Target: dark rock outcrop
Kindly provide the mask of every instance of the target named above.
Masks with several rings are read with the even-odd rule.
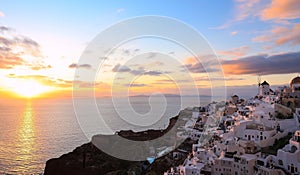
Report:
[[[187,151],[179,154],[181,154],[180,158],[176,158],[176,161],[173,157],[173,152],[177,150],[175,150],[163,156],[158,158],[151,164],[147,161],[132,161],[122,160],[109,155],[99,149],[91,142],[78,147],[72,152],[65,154],[58,158],[51,159],[47,161],[44,173],[46,175],[114,175],[147,174],[151,175],[158,174],[162,174],[173,166],[176,166],[183,163],[184,159],[188,156],[188,152],[191,152],[192,145],[194,142],[188,139],[179,145],[178,150],[186,150]],[[149,130],[141,132],[127,131],[122,131],[115,133],[124,138],[138,141],[142,141],[154,139],[160,137],[169,131],[178,121],[178,116],[177,116],[170,119],[169,126],[164,130]]]
[[[73,152],[63,155],[59,158],[51,159],[47,161],[44,174],[47,175],[117,175],[144,174],[159,175],[168,170],[172,167],[182,164],[185,159],[188,155],[188,153],[181,153],[182,155],[180,158],[175,160],[173,157],[173,152],[178,150],[175,150],[157,159],[151,164],[146,161],[135,162],[118,159],[106,154],[97,148],[91,143],[87,143],[75,149]],[[180,145],[178,149],[184,149],[188,151],[186,152],[191,152],[192,144],[196,143],[188,139]]]

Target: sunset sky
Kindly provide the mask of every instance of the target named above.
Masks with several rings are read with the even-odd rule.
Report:
[[[129,18],[146,15],[159,15],[177,19],[191,26],[200,32],[210,44],[221,61],[229,93],[237,92],[254,91],[259,74],[263,80],[267,80],[271,85],[287,85],[291,79],[299,74],[300,70],[300,0],[243,0],[177,1],[169,0],[161,1],[157,0],[149,1],[85,1],[73,2],[26,0],[28,1],[0,1],[0,92],[2,97],[71,97],[74,78],[75,69],[81,69],[87,72],[99,70],[98,68],[88,64],[78,64],[78,60],[90,41],[101,31],[118,22]],[[196,82],[196,86],[201,94],[206,95],[211,85],[210,81],[224,81],[219,78],[209,79],[202,66],[195,62],[192,56],[188,55],[177,46],[158,40],[145,39],[131,42],[116,49],[109,59],[104,62],[95,83],[95,87],[99,96],[109,96],[113,85],[118,90],[126,89],[130,86],[133,95],[149,93],[159,91],[163,93],[178,93],[177,84],[181,85],[184,94],[191,95],[191,85],[181,71],[184,66],[189,74]],[[121,60],[125,57],[135,57],[144,53],[150,58],[147,62],[131,61],[125,63]],[[92,84],[82,81],[80,86],[89,88]],[[130,77],[134,80],[128,83],[124,81],[124,77]],[[175,62],[168,58],[177,57],[181,61]],[[163,54],[150,54],[156,51]],[[143,75],[135,77],[138,73]]]

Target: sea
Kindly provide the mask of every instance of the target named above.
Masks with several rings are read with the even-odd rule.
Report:
[[[88,121],[91,114],[95,118],[100,117],[105,123],[105,127],[109,127],[112,132],[120,130],[131,129],[136,131],[146,129],[160,129],[168,126],[168,119],[178,114],[183,108],[205,105],[211,102],[211,97],[185,97],[183,101],[180,96],[166,97],[163,100],[159,97],[136,96],[128,98],[116,98],[113,100],[110,98],[98,98],[93,100],[93,104],[86,104],[92,101],[82,98],[74,99],[70,98],[60,99],[0,99],[0,174],[43,174],[46,161],[49,159],[58,157],[73,150],[77,147],[90,141],[92,134],[102,134],[101,128],[98,132],[92,125],[90,131],[88,127],[82,123],[84,116]],[[143,125],[143,127],[138,127],[136,123],[129,123],[136,120],[127,119],[126,117],[147,117],[152,116],[146,114],[160,114],[161,120],[156,120],[149,125]],[[77,106],[81,104],[92,105],[98,107],[95,113],[88,108]],[[122,113],[131,114],[126,115],[122,117]],[[132,111],[140,115],[135,116]],[[97,127],[104,128],[101,125]]]

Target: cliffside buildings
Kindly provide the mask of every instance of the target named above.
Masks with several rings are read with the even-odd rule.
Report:
[[[274,91],[270,88],[270,84],[265,81],[259,85],[259,93],[257,97],[246,100],[242,100],[236,95],[232,96],[221,111],[219,110],[217,115],[220,122],[217,127],[206,127],[210,117],[213,113],[209,110],[212,105],[204,109],[202,113],[194,113],[193,118],[194,124],[189,124],[193,126],[201,126],[201,131],[195,127],[188,131],[197,135],[197,137],[190,135],[191,139],[198,140],[198,143],[193,145],[192,152],[183,164],[165,173],[165,175],[206,175],[210,174],[217,175],[300,175],[300,81],[300,77],[295,77],[291,82],[289,87],[281,87]],[[209,135],[210,139],[205,141],[201,139],[203,135]]]

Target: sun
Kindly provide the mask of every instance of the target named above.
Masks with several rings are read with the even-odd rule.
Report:
[[[12,87],[12,90],[20,96],[23,97],[29,98],[36,97],[43,93],[50,91],[51,89],[50,87],[43,85],[40,83],[34,80],[30,80],[32,79],[28,80],[21,80]]]

